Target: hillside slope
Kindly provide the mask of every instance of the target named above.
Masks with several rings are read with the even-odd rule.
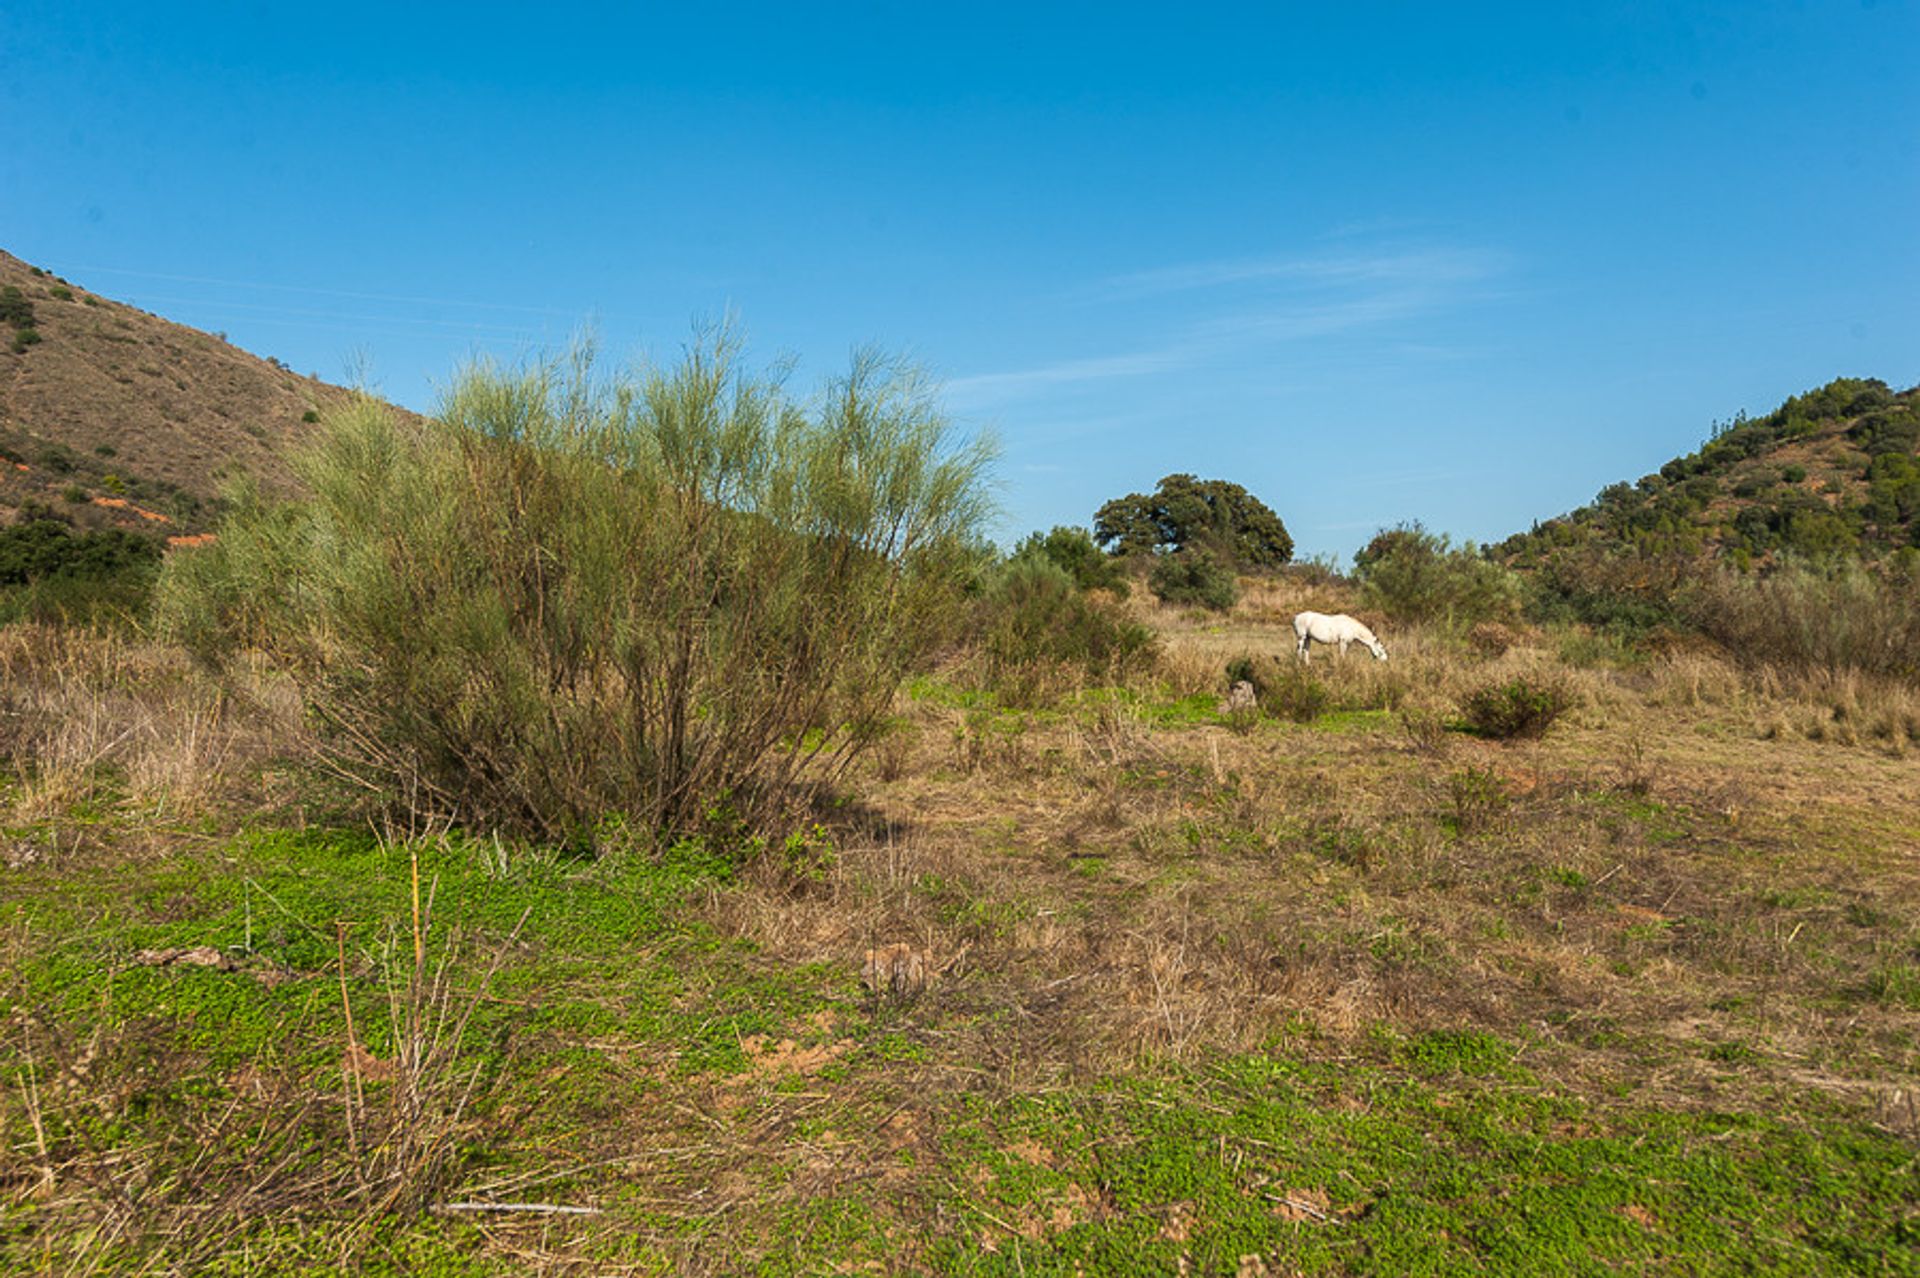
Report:
[[[1566,550],[1729,558],[1744,564],[1790,554],[1805,556],[1852,556],[1875,562],[1920,546],[1920,387],[1895,393],[1879,380],[1844,378],[1790,399],[1762,419],[1737,418],[1721,425],[1701,448],[1632,483],[1616,483],[1602,490],[1592,503],[1492,547],[1492,554],[1522,568]]]
[[[268,491],[291,492],[295,485],[286,457],[316,413],[349,393],[239,349],[219,338],[99,296],[0,251],[0,520],[10,519],[29,500],[51,506],[78,524],[191,534],[207,525],[221,484],[242,473],[253,475]]]

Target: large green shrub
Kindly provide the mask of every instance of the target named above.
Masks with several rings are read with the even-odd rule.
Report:
[[[280,509],[240,496],[215,545],[176,557],[162,584],[161,623],[211,653],[245,640],[271,648],[295,674],[342,767],[469,822],[567,837],[615,811],[660,828],[691,827],[718,804],[740,813],[770,810],[858,753],[886,712],[901,673],[956,628],[963,556],[987,517],[985,444],[959,442],[912,369],[866,354],[810,405],[742,368],[736,344],[723,334],[695,345],[677,366],[601,380],[586,357],[510,373],[482,365],[457,378],[434,421],[404,418],[367,399],[328,413],[298,466],[312,499]]]
[[[1470,545],[1456,548],[1445,535],[1435,535],[1416,523],[1381,531],[1355,557],[1355,572],[1365,603],[1401,621],[1438,622],[1467,627],[1479,621],[1507,620],[1518,613],[1521,586],[1512,572],[1484,557]]]
[[[1676,555],[1638,555],[1608,551],[1596,544],[1579,548],[1555,551],[1525,577],[1527,613],[1535,620],[1551,623],[1576,622],[1603,628],[1622,638],[1640,638],[1656,629],[1684,625],[1676,602],[1678,594],[1698,570],[1692,560]]]
[[[1150,629],[1129,619],[1119,607],[1086,594],[1067,571],[1043,556],[1017,556],[997,568],[987,580],[978,604],[980,643],[989,682],[1015,704],[1037,700],[1055,686],[1062,670],[1098,682],[1117,682],[1153,664],[1158,646]]]
[[[1057,526],[1046,533],[1032,532],[1016,546],[1011,557],[1015,560],[1044,560],[1063,570],[1079,590],[1102,589],[1109,590],[1124,598],[1130,592],[1125,573],[1119,561],[1103,552],[1084,528],[1069,526]]]
[[[1203,550],[1189,550],[1157,558],[1149,574],[1148,585],[1151,592],[1163,602],[1194,605],[1220,611],[1230,608],[1239,599],[1239,587],[1234,572]]]
[[[0,624],[16,620],[86,623],[112,618],[132,620],[143,614],[162,553],[157,540],[116,529],[78,532],[61,519],[31,512],[20,522],[0,529]]]
[[[133,572],[151,571],[162,555],[157,541],[115,528],[79,533],[61,519],[40,517],[0,528],[0,586],[18,586],[56,577],[101,579]]]

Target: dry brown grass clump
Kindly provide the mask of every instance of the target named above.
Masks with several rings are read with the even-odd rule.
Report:
[[[1374,1037],[1472,1026],[1528,1047],[1528,1064],[1583,1090],[1632,1083],[1668,1104],[1770,1105],[1778,1088],[1815,1089],[1825,1102],[1880,1114],[1915,1068],[1915,1011],[1873,983],[1901,989],[1896,920],[1920,907],[1920,881],[1887,859],[1913,765],[1798,737],[1784,746],[1760,740],[1755,715],[1810,709],[1800,698],[1849,692],[1846,681],[1815,688],[1766,687],[1705,654],[1677,654],[1630,669],[1572,669],[1525,642],[1487,659],[1435,634],[1412,629],[1394,636],[1394,660],[1314,663],[1343,704],[1400,705],[1396,714],[1330,716],[1323,726],[1157,727],[1151,715],[1026,723],[1019,753],[976,768],[955,768],[932,707],[908,706],[910,752],[860,789],[889,832],[881,843],[850,842],[832,879],[802,895],[751,888],[715,900],[716,922],[793,961],[849,961],[885,945],[909,945],[930,967],[952,962],[900,1015],[940,1037],[941,1058],[972,1061],[1012,1085],[1133,1067],[1143,1056],[1191,1059],[1283,1041],[1296,1051],[1364,1052]],[[1557,680],[1582,706],[1542,741],[1495,746],[1448,728],[1448,702],[1489,675]],[[1281,642],[1280,627],[1173,617],[1163,666],[1206,678],[1223,646]]]
[[[48,625],[18,624],[0,629],[0,760],[16,780],[4,799],[13,823],[30,824],[58,817],[80,802],[111,796],[154,820],[171,822],[206,814],[224,799],[233,799],[246,771],[268,759],[300,750],[304,741],[297,702],[284,682],[256,663],[242,663],[225,682],[216,681],[178,650],[118,633],[97,633]]]

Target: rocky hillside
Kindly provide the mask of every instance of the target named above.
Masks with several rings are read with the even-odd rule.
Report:
[[[1896,392],[1879,380],[1844,378],[1790,399],[1762,419],[1737,418],[1717,426],[1704,446],[1633,483],[1619,482],[1602,490],[1594,502],[1492,547],[1492,553],[1522,568],[1567,551],[1626,551],[1645,556],[1725,557],[1740,563],[1764,562],[1786,554],[1813,557],[1851,556],[1873,561],[1920,556],[1920,387]]]
[[[211,520],[218,491],[229,478],[246,472],[271,491],[291,491],[294,483],[286,461],[288,451],[322,409],[348,392],[248,353],[219,338],[102,297],[0,251],[0,522],[10,521],[31,502],[50,508],[82,527],[117,527],[178,536],[200,532]]]

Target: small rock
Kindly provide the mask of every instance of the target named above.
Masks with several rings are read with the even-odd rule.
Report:
[[[135,963],[148,966],[170,966],[176,964],[217,968],[221,970],[231,970],[234,964],[214,946],[200,946],[196,947],[177,947],[142,950],[135,955]]]
[[[1218,703],[1218,712],[1223,715],[1254,710],[1257,706],[1257,698],[1254,686],[1250,681],[1241,680],[1234,683],[1227,696]]]
[[[931,957],[905,943],[896,943],[866,951],[862,974],[863,984],[873,993],[887,993],[897,998],[915,997],[925,989]]]

